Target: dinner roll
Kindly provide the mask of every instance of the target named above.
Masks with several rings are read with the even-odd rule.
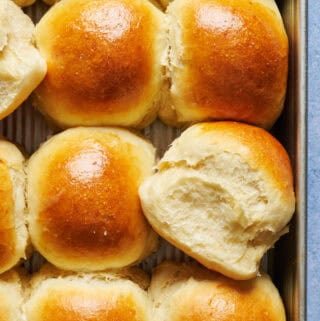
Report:
[[[21,282],[18,274],[14,271],[10,271],[0,276],[0,321],[19,321],[23,320],[22,309],[21,309],[23,301],[22,291],[21,286]]]
[[[73,321],[77,320],[86,321],[150,321],[150,304],[145,291],[144,287],[148,282],[147,278],[140,269],[134,269],[130,271],[109,272],[84,274],[68,274],[61,272],[54,273],[46,271],[42,271],[34,277],[31,283],[31,294],[25,305],[26,321],[41,321],[45,320],[56,321]]]
[[[33,43],[32,37],[34,26],[32,22],[28,16],[24,14],[22,10],[9,0],[1,0],[0,9],[0,119],[2,119],[14,111],[29,95],[33,90],[41,81],[44,77],[46,72],[46,65]]]
[[[174,0],[158,0],[164,8],[167,8],[167,6],[170,5],[168,4]]]
[[[37,25],[35,35],[37,44],[48,64],[48,75],[35,92],[35,106],[50,119],[61,127],[69,127],[79,125],[113,125],[139,127],[143,127],[149,124],[156,116],[161,98],[161,90],[163,79],[161,61],[166,51],[165,31],[163,20],[165,15],[147,0],[63,0],[50,9]]]
[[[286,90],[288,63],[288,40],[278,8],[273,0],[175,0],[169,6],[167,10],[169,25],[170,51],[168,63],[168,69],[171,85],[168,101],[160,111],[160,116],[164,122],[175,125],[206,120],[231,120],[247,122],[262,127],[270,128],[282,111]]]
[[[161,321],[240,321],[248,320],[253,321],[286,321],[285,313],[282,301],[276,288],[270,279],[266,274],[261,275],[254,279],[245,281],[235,281],[227,278],[219,274],[208,271],[203,268],[196,265],[191,265],[168,262],[164,262],[155,271],[152,278],[150,292],[153,302],[153,312],[154,320]]]
[[[260,260],[264,254],[287,230],[287,225],[295,209],[292,172],[288,155],[279,142],[263,129],[240,123],[227,122],[203,123],[195,125],[186,130],[172,145],[158,164],[158,172],[144,182],[139,190],[144,212],[154,229],[167,240],[209,268],[235,279],[249,279],[257,274]]]
[[[25,258],[25,250],[27,243],[28,235],[26,227],[24,190],[25,186],[24,161],[24,157],[15,145],[0,138],[0,224],[0,274],[17,264],[21,258]]]
[[[17,5],[21,7],[24,7],[32,5],[36,0],[13,0],[16,4]]]
[[[123,129],[109,128],[77,128],[68,130],[49,139],[29,160],[27,172],[28,177],[27,194],[29,212],[29,228],[32,242],[41,254],[54,265],[67,270],[85,270],[90,271],[111,268],[122,267],[139,261],[151,253],[157,244],[156,234],[152,231],[144,217],[141,208],[138,195],[138,188],[143,179],[151,175],[155,157],[155,150],[149,142]]]

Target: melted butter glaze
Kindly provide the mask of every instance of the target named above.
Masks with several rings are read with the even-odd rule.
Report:
[[[40,306],[40,311],[41,321],[76,321],[74,320],[88,321],[146,321],[144,314],[138,306],[133,298],[131,294],[108,293],[107,290],[104,296],[102,293],[96,293],[87,287],[82,290],[77,289],[73,290],[66,290],[64,287],[63,291],[59,291],[59,289],[53,289],[49,292],[50,296],[47,296]]]
[[[152,12],[129,1],[107,0],[97,0],[89,1],[79,0],[64,10],[57,10],[51,22],[44,26],[38,34],[40,50],[46,57],[48,65],[48,71],[45,79],[37,90],[37,96],[46,99],[45,107],[49,114],[54,113],[57,117],[61,117],[56,110],[58,104],[61,111],[63,110],[81,115],[96,115],[115,114],[139,103],[149,85],[152,77],[154,58],[151,51],[154,45],[153,30],[158,27],[152,25]],[[50,43],[43,40],[50,35]]]
[[[39,219],[42,225],[43,236],[54,249],[72,257],[107,257],[116,253],[120,255],[124,251],[136,246],[137,238],[143,240],[146,235],[146,223],[141,210],[138,194],[138,187],[141,173],[130,145],[119,141],[119,137],[106,136],[103,143],[93,139],[87,139],[72,146],[67,151],[63,149],[57,152],[48,165],[48,170],[42,180],[44,184]]]
[[[182,29],[182,41],[185,45],[185,49],[183,59],[185,67],[181,70],[181,75],[176,86],[182,89],[181,95],[184,103],[183,107],[187,118],[189,114],[195,113],[205,119],[239,120],[265,127],[269,127],[279,114],[281,110],[286,88],[288,61],[288,40],[281,23],[275,13],[260,3],[243,0],[236,1],[230,0],[202,0],[196,3],[187,0],[188,4],[184,6],[179,14],[183,22]]]

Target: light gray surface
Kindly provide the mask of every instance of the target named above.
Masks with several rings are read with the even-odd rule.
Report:
[[[308,189],[308,228],[307,232],[308,244],[307,273],[307,321],[320,321],[320,2],[317,0],[310,0],[309,3],[308,33],[309,31],[308,60],[308,85],[309,89],[308,94]]]

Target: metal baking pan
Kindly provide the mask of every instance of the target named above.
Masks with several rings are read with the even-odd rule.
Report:
[[[276,245],[275,249],[269,252],[264,261],[264,265],[272,276],[274,281],[278,288],[285,303],[288,321],[306,321],[305,304],[305,289],[306,235],[305,231],[306,223],[306,0],[279,0],[278,5],[284,19],[290,42],[290,60],[288,90],[284,113],[271,131],[286,147],[291,157],[295,175],[295,188],[297,200],[296,213],[290,225],[290,233],[283,237]],[[0,134],[21,145],[30,154],[53,133],[40,114],[32,108],[31,101],[27,100],[23,105],[10,116],[0,122]],[[180,134],[179,130],[165,126],[161,122],[157,121],[143,131],[145,135],[151,139],[158,150],[158,157],[162,155],[174,138]],[[142,263],[144,269],[149,271],[164,259],[189,260],[187,256],[167,243],[163,241],[158,252]],[[48,7],[38,0],[38,3],[24,10],[37,23]],[[39,255],[35,255],[26,265],[33,271],[38,269],[43,260]]]

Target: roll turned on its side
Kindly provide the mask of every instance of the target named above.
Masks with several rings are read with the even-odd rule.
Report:
[[[295,211],[295,200],[292,170],[289,157],[282,145],[265,130],[249,125],[233,122],[217,122],[213,123],[199,123],[187,129],[172,145],[157,165],[158,171],[152,176],[146,179],[140,188],[140,197],[144,213],[152,226],[161,236],[209,268],[235,279],[249,279],[255,277],[258,272],[260,261],[266,251],[288,230],[287,225]]]

